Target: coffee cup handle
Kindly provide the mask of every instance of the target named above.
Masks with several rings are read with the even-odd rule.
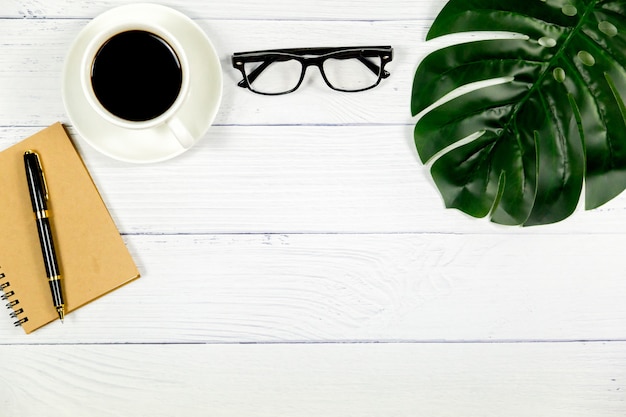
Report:
[[[167,121],[167,125],[174,135],[178,141],[181,146],[185,149],[187,149],[191,147],[195,141],[195,140],[187,128],[178,117],[174,117]]]

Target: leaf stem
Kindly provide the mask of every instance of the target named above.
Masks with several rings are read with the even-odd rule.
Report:
[[[577,35],[585,23],[587,17],[594,9],[599,0],[593,0],[586,8],[582,16],[575,27],[571,29],[564,41],[552,58],[549,60],[548,64],[542,73],[540,73],[537,79],[528,92],[519,102],[515,107],[508,121],[498,136],[499,139],[506,133],[508,132],[514,120],[516,120],[517,115],[523,106],[530,98],[540,86],[545,78],[558,60],[561,59],[575,35]],[[518,145],[522,148],[522,145],[517,137]],[[564,31],[567,31],[566,27]]]

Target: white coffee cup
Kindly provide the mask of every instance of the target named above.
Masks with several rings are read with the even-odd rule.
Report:
[[[148,3],[137,3],[115,7],[94,18],[80,32],[69,49],[64,67],[62,91],[66,112],[79,135],[97,150],[118,160],[139,163],[159,162],[176,156],[186,151],[204,135],[212,124],[219,108],[222,94],[222,73],[220,60],[213,45],[202,28],[187,16],[169,7]],[[112,39],[119,39],[128,32],[147,32],[161,41],[172,51],[180,69],[180,86],[175,95],[162,97],[175,97],[160,111],[147,118],[132,118],[118,112],[102,96],[103,89],[94,87],[97,74],[92,80],[94,65],[98,67],[99,54]],[[156,84],[154,91],[161,92]]]
[[[88,102],[99,115],[111,123],[126,129],[148,129],[161,125],[165,125],[169,128],[183,148],[189,148],[194,142],[194,138],[177,115],[188,94],[190,71],[185,51],[175,38],[165,29],[157,24],[148,22],[123,22],[107,28],[94,37],[88,46],[83,57],[81,79],[82,87]],[[106,108],[96,95],[92,79],[94,66],[98,53],[105,44],[116,36],[124,33],[135,31],[145,32],[155,35],[167,44],[174,52],[179,62],[182,78],[182,82],[176,99],[170,107],[161,114],[148,120],[137,121],[125,119],[114,114]],[[156,90],[160,87],[155,85]],[[153,70],[158,71],[158,67]]]

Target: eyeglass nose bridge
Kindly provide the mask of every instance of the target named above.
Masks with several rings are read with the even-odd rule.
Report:
[[[331,88],[335,89],[328,80],[324,71],[323,66],[324,61],[323,57],[304,57],[299,60],[302,66],[301,76],[299,82],[294,90],[298,88],[302,83],[305,79],[308,68],[313,66],[317,68],[322,77],[323,81]]]

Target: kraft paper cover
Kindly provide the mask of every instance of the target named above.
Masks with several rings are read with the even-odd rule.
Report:
[[[15,312],[24,311],[16,316],[15,321],[27,319],[22,325],[25,332],[29,333],[58,318],[57,312],[53,306],[25,175],[23,157],[24,151],[31,150],[39,153],[49,192],[48,206],[59,267],[61,272],[66,314],[139,277],[139,272],[88,171],[61,124],[57,123],[0,152],[0,200],[2,211],[0,218],[0,285],[8,283],[4,289],[8,302],[17,302],[12,308]]]

